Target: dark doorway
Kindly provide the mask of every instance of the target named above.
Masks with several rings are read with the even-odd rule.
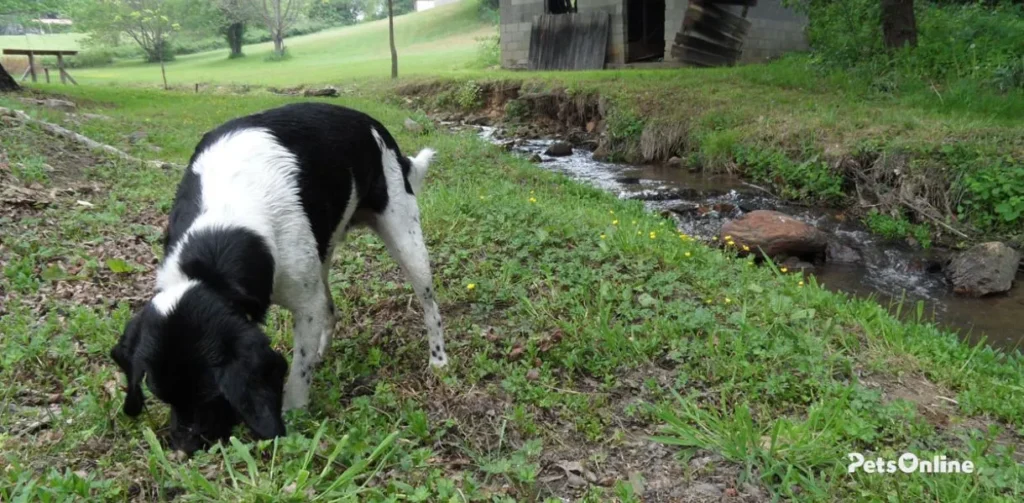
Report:
[[[552,14],[559,14],[574,13],[577,11],[576,4],[576,0],[546,0],[547,13]]]
[[[626,0],[625,6],[626,30],[626,62],[654,61],[663,58],[665,53],[665,0]]]

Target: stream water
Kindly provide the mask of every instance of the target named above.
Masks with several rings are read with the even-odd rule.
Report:
[[[870,234],[854,219],[847,219],[840,213],[832,210],[789,205],[761,189],[731,175],[694,173],[684,168],[663,166],[635,166],[598,162],[587,150],[575,149],[571,156],[551,157],[543,154],[553,140],[516,140],[512,150],[525,156],[540,155],[543,161],[539,165],[614,193],[624,199],[640,199],[652,212],[670,211],[681,231],[697,238],[708,239],[717,234],[722,224],[747,212],[762,209],[776,210],[807,222],[832,235],[840,242],[859,253],[861,260],[851,264],[824,263],[810,271],[825,288],[861,296],[872,296],[895,313],[897,305],[902,301],[904,312],[913,312],[916,302],[923,301],[928,315],[944,328],[956,331],[965,339],[974,342],[984,339],[994,346],[1009,350],[1017,348],[1024,340],[1024,274],[1019,273],[1014,287],[1008,294],[976,299],[955,296],[940,269],[934,265],[933,254],[913,248],[905,243],[886,241]],[[504,138],[502,130],[491,127],[448,125],[453,128],[472,127],[487,141],[504,145],[515,138]]]

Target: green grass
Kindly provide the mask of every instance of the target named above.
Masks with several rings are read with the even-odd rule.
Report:
[[[172,84],[189,86],[195,83],[233,83],[283,86],[288,85],[334,83],[356,79],[390,77],[390,50],[388,38],[388,24],[386,19],[285,39],[289,57],[283,61],[266,61],[273,51],[271,42],[244,47],[246,57],[229,61],[227,49],[179,57],[167,66],[168,81]],[[395,18],[395,36],[402,75],[420,75],[462,69],[477,55],[475,38],[495,33],[497,28],[481,20],[476,2],[469,1]],[[140,83],[149,84],[162,83],[159,65],[136,62],[121,62],[113,66],[75,71],[75,76],[82,82]]]
[[[154,402],[137,422],[121,415],[121,377],[107,355],[131,313],[126,298],[147,299],[162,225],[181,172],[139,168],[86,154],[31,128],[5,127],[0,133],[11,170],[6,183],[40,185],[38,198],[55,197],[46,208],[1,205],[3,306],[0,312],[0,379],[7,384],[0,416],[0,501],[53,500],[73,497],[120,501],[159,494],[180,501],[253,501],[321,499],[335,501],[537,501],[557,496],[584,501],[677,499],[699,485],[714,484],[758,500],[773,496],[802,501],[1017,501],[1024,497],[1024,472],[1014,457],[1024,419],[1023,357],[967,344],[929,323],[918,305],[902,324],[875,302],[829,292],[808,279],[733,257],[677,235],[669,222],[630,202],[543,170],[468,135],[431,129],[414,136],[401,127],[408,112],[376,100],[347,98],[337,101],[371,113],[392,130],[406,153],[430,145],[440,151],[419,201],[452,363],[442,375],[426,370],[426,349],[415,297],[381,242],[366,232],[353,233],[334,258],[331,287],[344,324],[315,380],[310,410],[287,415],[288,438],[249,444],[245,436],[184,463],[169,458],[161,437],[167,410]],[[141,156],[185,163],[202,134],[224,120],[287,102],[285,97],[177,93],[84,86],[64,89],[86,111],[111,117],[71,123],[53,112],[33,112]],[[846,474],[849,452],[894,459],[904,452],[973,461],[980,469],[975,475]],[[265,329],[280,350],[291,346],[288,313],[274,310]],[[130,145],[126,134],[148,132],[146,141]],[[569,486],[566,470],[584,484]]]
[[[75,33],[62,34],[38,35],[33,34],[27,35],[0,35],[0,50],[5,49],[68,50],[77,50],[81,49],[81,41],[86,35]]]

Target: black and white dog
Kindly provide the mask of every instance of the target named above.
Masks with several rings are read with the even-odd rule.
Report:
[[[164,240],[165,257],[159,269],[155,296],[131,319],[111,355],[128,377],[128,389],[124,410],[129,416],[139,415],[145,403],[141,386],[144,377],[151,392],[171,407],[171,445],[190,454],[230,435],[232,427],[243,421],[259,439],[285,435],[282,411],[307,406],[313,369],[328,348],[335,323],[335,310],[327,281],[334,247],[355,226],[366,225],[381,238],[410,281],[424,309],[431,364],[437,368],[447,364],[442,327],[416,200],[434,151],[426,148],[413,158],[404,157],[392,135],[377,120],[352,109],[324,104],[300,102],[229,121],[205,135],[196,148],[177,191]],[[287,308],[294,316],[294,352],[289,376],[286,360],[274,350],[260,327],[271,304]]]

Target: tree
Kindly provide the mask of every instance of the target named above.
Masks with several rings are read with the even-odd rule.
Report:
[[[250,12],[243,4],[243,0],[218,0],[217,6],[219,13],[222,18],[219,29],[219,31],[225,38],[228,44],[230,51],[229,58],[232,59],[244,56],[242,49],[244,41],[245,26],[250,17]]]
[[[0,64],[0,92],[6,92],[18,90],[20,87],[13,77],[6,71],[2,64]]]
[[[363,4],[362,0],[312,0],[309,10],[307,14],[309,18],[328,22],[334,25],[350,25],[358,22],[363,9]]]
[[[387,0],[388,6],[389,28],[389,34],[391,54],[392,63],[391,76],[392,79],[398,79],[398,59],[394,36],[394,26],[393,22],[394,18],[393,5],[393,0]]]
[[[885,47],[890,50],[901,48],[905,46],[916,47],[917,43],[917,31],[913,0],[881,0],[882,26]]]
[[[78,25],[98,39],[113,39],[124,33],[139,45],[146,55],[147,61],[163,63],[173,58],[171,47],[172,39],[181,29],[186,20],[191,20],[193,13],[202,11],[203,4],[202,0],[79,0],[73,15]]]
[[[262,21],[269,31],[274,44],[274,53],[279,57],[283,57],[285,52],[284,40],[287,30],[292,27],[301,12],[305,10],[305,0],[246,0],[247,4],[252,10],[255,16]]]

